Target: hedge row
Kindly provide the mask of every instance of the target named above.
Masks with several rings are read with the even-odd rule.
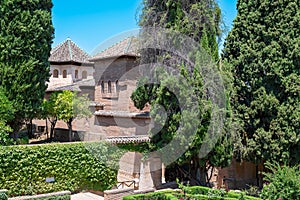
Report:
[[[185,193],[184,194],[177,191],[173,191],[171,190],[155,192],[144,194],[132,195],[124,197],[123,196],[123,200],[177,200],[181,198],[183,199],[190,200],[234,200],[238,199],[249,200],[262,200],[259,198],[244,195],[243,193],[228,192],[222,191],[200,186],[195,186],[193,187],[185,187],[184,189]]]
[[[31,146],[18,146],[0,147],[0,188],[7,189],[9,196],[19,196],[41,194],[67,190],[73,192],[77,192],[86,189],[90,189],[103,191],[110,188],[116,184],[116,180],[118,167],[118,162],[122,152],[116,147],[103,143],[98,143],[79,143],[57,144],[51,144]],[[46,182],[46,178],[54,177],[54,182]]]

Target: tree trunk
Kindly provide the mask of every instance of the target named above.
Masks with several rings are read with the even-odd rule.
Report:
[[[206,176],[207,174],[206,170],[206,166],[199,166],[200,178],[200,185],[205,186],[207,185],[207,181]]]
[[[50,124],[51,122],[50,135],[50,139],[52,142],[54,135],[54,130],[56,125],[57,119],[50,120],[49,118]]]
[[[72,120],[69,120],[67,124],[69,129],[69,142],[72,142]]]
[[[191,182],[189,183],[192,185],[199,185],[200,183],[198,179],[199,163],[198,161],[200,160],[197,158],[193,158],[195,159],[191,159],[193,160],[191,161],[189,169],[190,179]]]
[[[27,124],[27,130],[28,136],[30,139],[33,138],[33,130],[32,126],[33,128],[32,119],[30,119],[29,122],[29,124]]]
[[[48,125],[48,121],[46,117],[45,121],[46,123],[46,129],[45,127],[46,131],[47,139],[49,139]]]

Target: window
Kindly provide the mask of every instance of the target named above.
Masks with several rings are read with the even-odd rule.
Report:
[[[112,93],[111,81],[108,81],[108,93]]]
[[[67,70],[63,70],[63,78],[67,78]]]
[[[104,93],[104,81],[102,81],[101,84],[101,93]]]
[[[75,79],[78,79],[78,70],[75,70]]]
[[[82,79],[87,79],[87,71],[83,71],[82,74]]]
[[[54,69],[53,72],[53,78],[58,78],[59,73],[57,69]]]
[[[117,94],[118,93],[120,89],[119,86],[119,84],[118,79],[115,83],[116,89]]]

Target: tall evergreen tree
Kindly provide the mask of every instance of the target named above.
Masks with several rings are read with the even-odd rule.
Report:
[[[242,147],[238,152],[245,158],[258,163],[262,163],[266,161],[276,161],[291,164],[299,163],[300,159],[299,153],[300,151],[300,97],[300,0],[283,0],[279,1],[265,0],[238,0],[237,6],[238,12],[233,28],[226,39],[223,53],[223,57],[233,65],[232,71],[234,75],[234,82],[235,94],[232,98],[232,104],[234,108],[236,116],[240,124],[240,128],[237,133],[241,136]]]
[[[34,118],[43,100],[46,88],[46,82],[50,76],[49,72],[50,66],[48,60],[50,53],[54,29],[52,24],[51,9],[53,5],[51,0],[0,0],[1,9],[0,10],[0,84],[4,89],[9,100],[13,103],[15,110],[14,119],[10,122],[15,130],[26,120]]]
[[[166,146],[168,153],[162,159],[166,164],[176,154],[180,154],[181,150],[186,150],[176,160],[172,160],[181,174],[175,175],[189,179],[191,184],[206,184],[210,177],[207,166],[227,166],[231,158],[231,142],[223,127],[221,136],[214,143],[212,132],[209,127],[214,119],[211,99],[209,97],[214,91],[204,91],[209,89],[203,86],[209,82],[203,73],[203,66],[216,69],[218,58],[218,46],[217,37],[221,35],[220,24],[221,12],[216,2],[212,0],[207,1],[193,0],[184,1],[180,0],[165,0],[159,1],[145,0],[140,22],[142,27],[141,64],[149,64],[151,77],[145,77],[139,82],[138,87],[131,96],[137,108],[142,109],[146,103],[151,103],[151,116],[154,122],[154,128],[150,131],[151,141],[149,145],[149,151],[165,151]],[[207,144],[206,153],[201,156],[200,149]],[[152,68],[151,63],[162,63],[162,66]],[[214,147],[207,143],[207,136]],[[151,31],[148,38],[147,34],[149,26]],[[152,80],[157,83],[150,84]],[[154,47],[158,43],[162,45]],[[195,128],[195,134],[191,134]],[[165,66],[170,66],[167,70]],[[182,56],[181,53],[187,54]]]

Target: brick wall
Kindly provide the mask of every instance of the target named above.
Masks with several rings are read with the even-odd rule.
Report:
[[[133,194],[134,194],[134,189],[130,188],[126,188],[124,189],[117,189],[104,191],[104,200],[122,200],[122,197],[127,196]]]

